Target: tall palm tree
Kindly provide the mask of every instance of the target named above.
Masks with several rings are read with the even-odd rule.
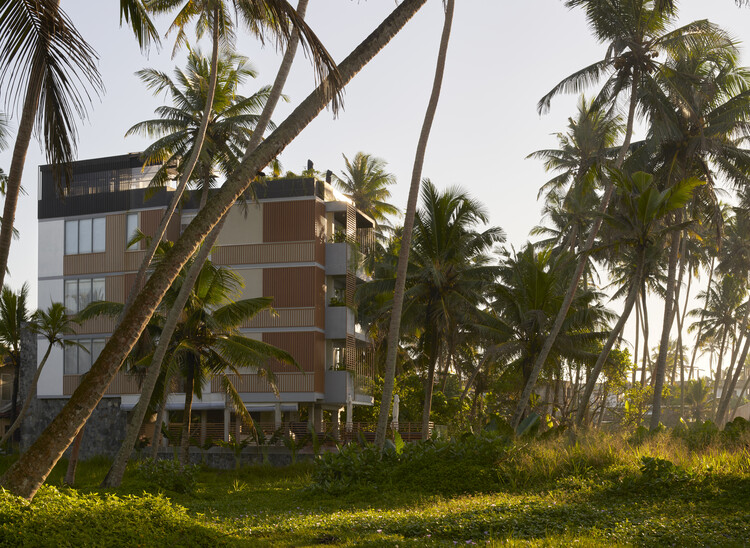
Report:
[[[454,12],[455,0],[446,0],[444,4],[445,8],[445,18],[439,48],[433,85],[418,143],[412,172],[405,216],[402,241],[397,268],[393,305],[388,333],[383,389],[375,439],[375,444],[380,448],[384,447],[388,419],[390,415],[395,377],[396,361],[398,350],[400,327],[412,235],[424,160],[428,141],[441,90]]]
[[[235,202],[245,191],[256,174],[275,157],[325,108],[329,101],[328,90],[340,91],[332,79],[328,79],[325,86],[320,86],[307,97],[284,122],[255,149],[245,153],[239,167],[232,174],[185,230],[166,257],[153,272],[130,308],[123,316],[121,321],[84,380],[68,402],[31,447],[0,478],[0,485],[19,496],[31,499],[97,404],[180,270],[215,226],[219,223]],[[427,0],[404,0],[393,11],[338,67],[342,85],[348,83],[406,24]]]
[[[199,124],[203,117],[207,102],[207,90],[205,84],[209,77],[209,60],[196,50],[190,50],[185,70],[175,69],[173,79],[163,72],[146,68],[137,73],[146,86],[157,95],[165,91],[171,96],[173,106],[158,107],[156,113],[160,117],[137,123],[128,130],[126,136],[138,134],[157,139],[143,151],[142,156],[146,164],[160,165],[150,184],[153,188],[164,186],[175,169],[182,172],[199,134]],[[255,77],[256,73],[245,57],[230,53],[222,52],[217,64],[217,81],[212,105],[209,111],[203,146],[191,178],[204,192],[212,186],[217,172],[227,175],[236,169],[241,154],[248,144],[268,95],[267,87],[247,97],[239,94],[239,89],[249,77]]]
[[[212,42],[212,52],[206,87],[205,101],[201,119],[186,162],[182,165],[179,181],[171,201],[164,214],[136,275],[135,281],[127,298],[125,310],[129,307],[146,276],[147,271],[156,251],[156,247],[166,233],[167,227],[202,153],[217,84],[219,59],[221,44],[231,48],[235,38],[235,28],[232,11],[252,33],[262,39],[265,34],[269,34],[282,44],[300,38],[313,59],[317,74],[321,80],[322,91],[332,103],[332,107],[335,112],[339,105],[339,77],[332,59],[322,44],[300,16],[285,0],[187,0],[145,0],[145,8],[156,14],[166,14],[178,9],[178,13],[169,30],[177,33],[173,54],[181,47],[187,45],[186,27],[194,20],[196,24],[196,35],[198,39],[208,32]]]
[[[605,215],[604,221],[613,229],[611,246],[632,248],[633,254],[622,256],[631,261],[635,258],[632,276],[628,281],[628,292],[623,311],[604,345],[593,369],[589,374],[576,418],[577,425],[581,425],[585,416],[587,406],[593,392],[600,373],[631,312],[641,290],[646,273],[648,252],[650,247],[659,246],[667,234],[676,230],[681,230],[684,226],[661,222],[674,210],[684,207],[692,196],[693,189],[702,184],[698,179],[684,180],[662,192],[657,189],[653,176],[639,171],[631,176],[616,173],[613,178],[618,191],[615,200],[613,213]]]
[[[392,196],[388,187],[396,183],[396,176],[386,171],[387,163],[383,159],[361,152],[357,152],[351,161],[344,154],[345,169],[342,173],[342,179],[334,175],[336,184],[341,191],[355,203],[356,207],[372,218],[380,227],[388,225],[388,215],[395,216],[399,214],[399,209],[387,201]]]
[[[191,290],[197,279],[221,230],[223,220],[209,229],[203,245],[198,251],[192,264],[186,275],[185,280],[172,309],[167,315],[160,340],[155,352],[153,362],[142,383],[142,394],[128,424],[125,437],[111,468],[103,482],[105,486],[116,487],[121,483],[129,456],[134,445],[154,389],[158,380],[162,361],[166,356],[171,337],[177,326],[180,312],[189,299]],[[269,93],[268,98],[246,146],[245,159],[258,147],[267,128],[270,124],[271,117],[281,95],[298,47],[300,36],[300,32],[295,32],[289,42],[273,85]],[[299,17],[304,18],[308,0],[299,0],[297,10]],[[205,205],[207,193],[203,192],[201,196],[200,209]]]
[[[15,420],[0,440],[0,447],[6,443],[21,424],[35,393],[38,380],[52,350],[56,346],[63,348],[70,346],[77,346],[84,348],[74,340],[63,338],[75,333],[74,320],[66,314],[65,306],[61,303],[52,303],[47,311],[39,310],[33,313],[29,327],[35,333],[42,336],[47,340],[48,346],[37,368],[22,407]]]
[[[273,346],[242,335],[238,328],[243,322],[271,305],[272,298],[257,298],[226,302],[241,289],[241,278],[228,269],[206,262],[192,290],[192,295],[182,313],[182,318],[173,338],[168,360],[178,366],[185,378],[185,400],[181,444],[181,457],[183,464],[188,464],[190,428],[193,394],[201,397],[202,389],[212,376],[224,374],[227,370],[239,374],[237,367],[254,367],[273,381],[273,372],[268,368],[269,358],[288,364],[296,364],[291,355]],[[236,391],[229,382],[228,386],[239,413],[248,415]]]
[[[627,120],[623,141],[614,164],[614,169],[620,169],[629,150],[639,97],[654,91],[653,76],[663,70],[663,64],[657,61],[657,56],[684,51],[697,42],[728,42],[726,36],[707,21],[699,21],[671,31],[667,31],[676,14],[672,3],[649,0],[566,0],[566,6],[583,8],[596,38],[607,45],[607,52],[604,58],[565,78],[538,102],[539,112],[547,110],[553,97],[563,92],[580,92],[585,87],[596,82],[605,74],[610,74],[597,98],[598,104],[613,104],[624,91],[629,91]],[[583,253],[555,323],[534,367],[530,384],[525,388],[511,421],[512,426],[517,427],[527,404],[536,380],[572,300],[585,266],[584,256],[593,247],[603,217],[596,217],[583,248]],[[614,187],[610,180],[605,186],[597,213],[603,214],[608,206]]]
[[[487,253],[494,244],[504,241],[504,233],[500,228],[492,227],[480,232],[475,231],[476,224],[488,222],[487,211],[459,188],[451,188],[441,193],[426,179],[422,187],[422,207],[416,215],[403,313],[404,323],[413,327],[420,334],[419,343],[427,361],[422,427],[422,436],[427,439],[429,431],[429,422],[436,365],[443,346],[447,347],[448,355],[455,355],[459,330],[466,329],[474,310],[485,301],[485,292],[497,274],[497,268],[488,264]]]
[[[573,256],[569,253],[554,254],[549,250],[538,250],[530,243],[519,252],[506,252],[501,265],[499,281],[491,290],[491,304],[478,323],[477,328],[491,344],[488,348],[505,369],[516,378],[519,391],[527,384],[538,356],[564,295],[574,264]],[[600,305],[602,295],[589,287],[578,292],[566,318],[564,326],[556,340],[544,371],[549,377],[560,376],[565,363],[591,365],[596,361],[598,343],[606,337],[602,329],[613,316]]]
[[[29,320],[30,314],[27,305],[29,287],[25,282],[17,294],[9,286],[4,286],[0,295],[0,353],[11,363],[14,373],[14,377],[11,401],[11,421],[15,421],[17,417],[21,353],[21,334],[22,324]]]
[[[13,234],[16,208],[21,186],[26,156],[34,128],[43,136],[46,158],[53,168],[53,174],[61,190],[71,179],[70,162],[75,158],[77,136],[75,119],[86,117],[87,106],[92,96],[98,96],[103,90],[103,84],[96,65],[97,55],[80,35],[59,5],[61,0],[1,0],[0,6],[0,89],[15,110],[20,111],[20,118],[6,185],[6,193],[0,232],[0,287],[3,286]]]

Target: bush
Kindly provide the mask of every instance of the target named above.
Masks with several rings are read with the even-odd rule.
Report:
[[[74,546],[90,547],[113,546],[216,546],[228,543],[227,535],[215,529],[199,525],[183,507],[171,504],[165,497],[158,495],[125,496],[82,494],[74,490],[61,491],[53,487],[43,486],[31,503],[0,489],[0,546],[22,546],[45,547]]]
[[[179,493],[191,493],[196,488],[196,476],[199,469],[198,465],[191,465],[183,466],[178,461],[172,460],[156,460],[148,458],[138,462],[135,470],[136,476],[148,483],[165,490],[173,491]]]
[[[316,487],[334,493],[342,492],[352,487],[377,488],[396,486],[402,490],[414,490],[422,493],[450,495],[461,493],[487,492],[500,487],[495,468],[497,462],[508,449],[510,441],[508,437],[489,432],[477,435],[468,434],[449,440],[430,440],[409,444],[392,444],[381,453],[374,445],[348,444],[338,453],[326,453],[317,461],[313,478]]]

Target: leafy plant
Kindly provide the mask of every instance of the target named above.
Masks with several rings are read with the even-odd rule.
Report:
[[[138,462],[136,465],[136,475],[145,481],[163,489],[180,493],[190,493],[194,491],[196,484],[196,477],[199,467],[195,465],[188,465],[184,466],[175,460],[156,460],[148,458]]]

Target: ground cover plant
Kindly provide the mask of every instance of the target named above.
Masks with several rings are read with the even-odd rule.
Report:
[[[595,546],[745,546],[750,538],[750,430],[739,420],[721,432],[704,424],[653,433],[595,433],[573,436],[565,432],[541,438],[508,438],[497,433],[389,447],[383,460],[372,459],[373,447],[350,446],[337,455],[285,468],[256,466],[224,471],[199,469],[191,489],[171,490],[165,479],[174,478],[173,467],[147,468],[130,467],[119,490],[103,490],[98,487],[109,465],[103,458],[81,464],[78,490],[61,486],[66,463],[61,461],[38,498],[30,503],[4,492],[0,496],[0,546],[166,546],[310,546],[323,544],[340,546],[499,545],[566,546],[572,543]],[[3,457],[0,470],[8,467],[11,457]]]

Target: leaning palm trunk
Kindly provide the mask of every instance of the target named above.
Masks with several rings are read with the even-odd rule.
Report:
[[[420,135],[414,162],[405,216],[402,240],[397,267],[395,287],[387,340],[387,346],[383,388],[375,440],[376,446],[380,448],[384,446],[388,421],[390,414],[395,379],[396,363],[407,271],[411,241],[424,159],[428,141],[441,90],[449,40],[451,31],[455,0],[448,0],[445,11],[445,16],[432,90]]]
[[[0,447],[2,447],[12,436],[17,429],[21,424],[30,405],[33,399],[37,384],[42,370],[50,354],[53,345],[49,344],[41,362],[38,367],[33,378],[27,394],[24,403],[15,420],[8,430],[0,440]]]
[[[700,318],[698,324],[698,332],[695,339],[696,343],[693,350],[688,376],[688,380],[692,379],[694,369],[694,365],[699,345],[698,342],[700,340],[705,314],[705,309],[707,308],[714,271],[715,261],[715,257],[712,257],[710,267],[706,295],[706,302],[703,308],[702,307]]]
[[[69,486],[74,486],[75,482],[78,461],[79,459],[80,448],[83,436],[84,428],[82,428],[77,434],[73,442],[71,453],[66,472],[64,483]]]
[[[170,310],[165,321],[157,348],[142,385],[140,398],[133,412],[121,447],[109,471],[102,484],[105,487],[119,487],[122,481],[127,463],[137,439],[138,433],[147,411],[148,404],[157,382],[161,367],[182,310],[187,302],[193,287],[221,231],[223,220],[211,230],[186,275],[174,306]],[[294,59],[299,41],[299,34],[295,32],[289,43],[267,101],[248,145],[248,150],[252,151],[257,148],[270,121],[273,112],[280,98]],[[308,0],[300,0],[297,9],[299,16],[304,19]],[[199,210],[204,208],[207,198],[207,185],[201,199]]]
[[[181,463],[184,467],[189,464],[190,433],[191,427],[191,423],[192,405],[194,389],[195,379],[193,367],[190,365],[185,385],[185,399],[183,415],[181,438],[180,437]]]
[[[213,105],[218,77],[219,37],[218,3],[214,13],[212,33],[212,52],[209,81],[206,99],[206,105],[203,111],[201,122],[188,162],[184,165],[179,182],[169,205],[162,218],[154,236],[153,236],[126,300],[122,315],[127,311],[141,287],[159,244],[165,235],[167,228],[178,205],[199,158],[200,152],[203,147]]]
[[[641,386],[645,386],[646,380],[647,368],[650,364],[650,359],[648,353],[648,348],[649,328],[648,319],[647,302],[646,289],[645,284],[641,292],[642,314],[641,318],[643,331],[643,351],[641,377],[640,382]]]
[[[529,378],[525,385],[511,420],[511,426],[516,430],[524,414],[539,375],[551,351],[557,337],[561,330],[573,301],[578,285],[587,263],[588,255],[594,244],[605,213],[614,190],[614,184],[608,178],[597,214],[579,257],[577,266],[551,330],[547,336],[534,364]],[[626,130],[623,143],[618,154],[614,167],[618,169],[622,166],[631,142],[638,95],[638,70],[634,66]]]
[[[576,416],[576,426],[581,426],[583,422],[588,404],[604,364],[608,357],[613,346],[623,329],[625,324],[629,317],[638,296],[644,268],[645,252],[642,250],[639,255],[639,261],[635,278],[630,288],[625,304],[624,309],[598,357],[594,367],[587,380],[582,397],[579,404]]]
[[[744,368],[746,358],[750,349],[750,337],[747,337],[733,375],[731,375],[731,381],[728,386],[725,385],[719,405],[716,416],[716,424],[721,427],[725,423],[727,419],[726,415],[730,404],[731,396],[735,389],[740,375]],[[742,396],[738,400],[738,405],[741,400]],[[727,378],[729,379],[729,374]]]
[[[20,459],[13,464],[0,479],[0,485],[15,494],[29,499],[33,497],[65,450],[91,414],[156,309],[164,295],[183,267],[210,231],[228,212],[236,200],[241,196],[261,167],[266,165],[284,149],[325,107],[331,101],[331,91],[337,91],[354,77],[405,25],[428,0],[405,0],[337,67],[339,79],[326,78],[255,151],[247,153],[236,170],[186,229],[149,278],[107,343],[89,372],[61,411]]]
[[[662,390],[664,385],[670,331],[673,323],[675,310],[674,302],[675,294],[676,274],[681,233],[677,231],[671,237],[671,250],[668,271],[662,332],[657,361],[654,368],[654,391],[652,412],[650,426],[652,430],[657,428],[660,423],[661,413]],[[680,212],[677,212],[677,223],[681,220]]]

